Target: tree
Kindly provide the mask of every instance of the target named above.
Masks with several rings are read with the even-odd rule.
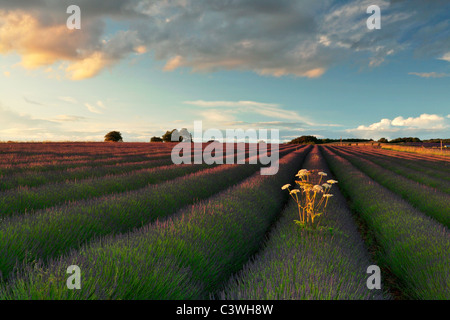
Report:
[[[388,143],[388,140],[387,139],[383,137],[384,138],[381,138],[377,141],[380,143]]]
[[[166,131],[166,133],[162,136],[162,140],[165,142],[170,142],[172,141],[171,137],[172,139],[172,133],[174,133],[176,129],[171,130],[173,131]]]
[[[157,137],[155,136],[151,138],[150,141],[151,142],[163,142],[163,139],[161,137]]]
[[[418,143],[422,142],[419,138],[415,137],[405,137],[401,138],[397,138],[390,141],[390,143],[406,143],[411,142]]]
[[[171,130],[173,131],[166,131],[166,133],[162,136],[162,140],[165,142],[180,142],[185,141],[183,142],[188,142],[192,141],[192,137],[190,133],[188,132],[186,128],[184,128],[179,131],[176,129]]]
[[[117,131],[111,131],[105,135],[105,142],[121,142],[123,141],[121,133]]]
[[[178,133],[179,141],[186,142],[192,142],[192,136],[186,128],[182,128]]]
[[[322,142],[314,136],[302,136],[297,138],[296,138],[289,142],[289,144],[318,144]]]

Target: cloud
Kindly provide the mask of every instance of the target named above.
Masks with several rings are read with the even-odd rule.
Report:
[[[382,119],[378,122],[368,125],[370,126],[361,125],[353,129],[347,129],[346,132],[362,135],[364,137],[380,138],[382,136],[389,138],[392,138],[393,136],[410,135],[420,136],[422,134],[427,134],[435,132],[438,133],[447,134],[450,127],[450,122],[443,117],[435,114],[428,114],[424,113],[417,117],[410,117],[406,118],[399,116],[393,119]]]
[[[31,69],[52,64],[59,60],[73,60],[80,57],[79,50],[84,49],[88,46],[92,36],[84,33],[78,33],[67,28],[65,24],[46,24],[39,19],[41,12],[27,12],[25,7],[14,11],[8,11],[0,10],[0,53],[8,53],[14,50],[21,55],[22,59],[21,65],[26,68]],[[96,27],[88,22],[86,27],[92,32],[97,31],[98,35],[100,30]]]
[[[67,74],[70,79],[75,80],[80,80],[88,78],[91,78],[95,76],[104,68],[111,65],[112,63],[103,53],[99,52],[94,52],[89,56],[70,64],[66,69]]]
[[[38,7],[32,9],[25,5],[12,10],[0,10],[0,53],[18,52],[22,59],[20,64],[28,70],[51,65],[57,62],[65,61],[68,65],[65,69],[66,77],[73,80],[80,80],[93,77],[100,73],[103,69],[117,63],[128,54],[135,52],[140,54],[145,52],[145,48],[131,34],[136,31],[120,31],[108,40],[103,39],[104,24],[100,16],[90,16],[88,8],[93,6],[85,2],[83,7],[83,21],[81,30],[69,30],[66,26],[66,21],[65,8],[61,2],[49,1]],[[60,8],[59,12],[52,6]]]
[[[409,75],[414,75],[425,78],[439,78],[446,77],[450,76],[449,74],[443,73],[438,73],[434,72],[424,73],[410,72]]]
[[[235,120],[234,111],[227,110],[223,111],[219,110],[213,110],[200,111],[199,114],[202,118],[210,124],[218,124],[226,122],[232,122]]]
[[[429,129],[442,128],[444,118],[440,116],[433,114],[421,114],[420,116],[415,118],[411,117],[407,118],[406,119],[400,116],[392,120],[391,124],[394,126],[406,127],[425,128]]]
[[[3,1],[0,13],[0,54],[15,53],[21,55],[21,65],[28,69],[47,67],[56,63],[63,63],[66,77],[72,80],[80,80],[93,77],[130,56],[152,52],[151,57],[163,62],[163,70],[173,71],[179,68],[189,68],[195,72],[211,72],[219,70],[237,70],[252,71],[260,75],[280,77],[288,75],[310,78],[320,78],[329,68],[344,61],[356,61],[370,67],[375,67],[388,61],[390,57],[404,50],[411,49],[417,57],[432,57],[450,61],[450,23],[442,13],[450,11],[450,2],[443,0],[436,0],[431,3],[418,0],[403,1],[369,0],[342,1],[334,0],[317,1],[313,0],[236,0],[232,1],[214,0],[176,0],[154,1],[130,0],[99,1],[81,0],[75,1],[82,11],[82,30],[70,30],[66,28],[66,8],[74,1],[66,0],[16,1]],[[367,30],[367,6],[378,4],[382,10],[382,30]]]
[[[438,59],[450,62],[450,52],[445,53],[441,58]]]
[[[24,96],[23,99],[24,97],[25,102],[28,102],[26,103],[36,105],[43,106],[45,105],[41,103],[33,100],[31,100]]]
[[[186,101],[183,103],[202,107],[246,107],[267,108],[278,108],[279,104],[262,103],[253,101],[211,101],[198,100],[194,101]]]
[[[299,130],[298,126],[304,126],[304,123],[293,122],[273,121],[264,121],[254,122],[234,121],[236,122],[231,122],[226,124],[226,125],[235,126],[241,126],[257,128],[265,128],[272,127],[280,129],[292,129]],[[303,128],[300,130],[304,130]]]
[[[62,97],[58,97],[59,100],[73,104],[79,103],[78,102],[75,98],[68,96],[64,96]]]
[[[85,103],[86,108],[92,113],[100,114],[104,113],[96,107],[88,103]]]
[[[99,102],[98,100],[96,104],[98,104],[96,105],[103,109],[107,109],[103,102],[99,100]]]
[[[163,70],[168,71],[172,71],[183,65],[183,57],[179,55],[177,55],[169,60],[164,67]]]
[[[15,109],[5,107],[0,103],[0,141],[9,141],[7,140],[19,141],[103,141],[105,134],[112,130],[118,130],[122,132],[125,141],[144,141],[148,142],[152,136],[161,136],[167,129],[173,126],[169,123],[154,123],[153,118],[146,118],[144,114],[138,119],[126,120],[124,119],[114,120],[114,118],[100,117],[94,121],[93,119],[77,115],[68,114],[56,115],[47,115],[43,119],[40,111],[36,108],[32,110],[36,115],[19,112]],[[186,124],[182,127],[188,127]]]
[[[183,103],[206,108],[218,108],[215,110],[200,113],[203,115],[207,115],[209,119],[215,118],[217,120],[223,117],[223,121],[228,121],[232,120],[230,113],[246,113],[257,114],[268,118],[283,119],[311,124],[314,124],[304,117],[299,115],[296,111],[282,109],[279,104],[268,103],[264,103],[253,101],[210,101],[198,100],[196,101],[186,101]],[[227,108],[232,108],[232,111],[228,110],[223,110]]]
[[[51,119],[49,119],[50,121],[59,122],[75,122],[84,121],[88,119],[88,118],[80,116],[68,115],[59,115]]]
[[[42,119],[36,119],[29,115],[18,113],[7,108],[0,106],[0,139],[5,140],[16,140],[18,137],[30,140],[35,139],[37,135],[48,136],[51,132],[57,128],[57,124],[51,121]]]
[[[7,141],[9,140],[18,141],[103,141],[104,136],[107,132],[111,131],[111,127],[120,129],[122,133],[126,134],[126,141],[131,141],[134,139],[149,141],[150,137],[158,133],[158,130],[154,128],[151,132],[144,131],[150,127],[147,121],[138,123],[135,121],[129,123],[123,122],[113,122],[109,121],[101,122],[90,122],[88,118],[74,115],[59,115],[46,119],[36,118],[31,115],[17,112],[0,105],[0,141]],[[84,122],[81,128],[80,122]]]
[[[162,22],[156,23],[149,33],[157,59],[166,60],[165,71],[188,66],[194,71],[205,72],[225,69],[250,70],[262,75],[279,76],[292,75],[301,77],[316,78],[322,76],[330,67],[345,60],[366,60],[368,66],[375,67],[385,62],[390,56],[413,47],[418,55],[426,55],[426,48],[434,47],[429,56],[435,57],[439,52],[443,53],[450,50],[449,41],[445,41],[445,20],[440,14],[444,7],[449,9],[449,4],[444,1],[436,1],[435,5],[427,5],[422,2],[413,0],[413,5],[402,1],[367,0],[351,1],[283,1],[254,0],[226,2],[220,0],[197,1],[185,1],[183,6],[170,5],[170,1],[156,10],[149,10],[148,16]],[[382,9],[382,29],[374,31],[366,29],[367,16],[366,11],[368,5],[378,4]],[[171,17],[169,22],[162,18],[165,11]]]
[[[4,71],[3,73],[5,77],[9,78],[11,74],[9,71]]]
[[[276,77],[280,77],[285,76],[291,74],[293,74],[292,70],[288,68],[264,68],[256,71],[261,75],[271,75]],[[305,70],[299,71],[294,73],[297,76],[311,78],[317,78],[321,76],[326,72],[325,68],[319,67],[321,68],[317,68],[309,70]]]

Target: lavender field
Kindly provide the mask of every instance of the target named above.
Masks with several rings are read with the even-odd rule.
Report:
[[[171,158],[172,143],[0,143],[0,300],[36,299],[169,300],[189,299],[318,300],[450,299],[450,161],[449,157],[410,153],[375,148],[329,145],[318,146],[283,144],[279,146],[279,171],[274,175],[260,175],[261,164],[173,164]],[[301,169],[322,174],[333,185],[327,208],[320,218],[320,227],[307,228],[295,223],[299,213],[297,205],[282,186],[295,183]],[[81,272],[81,289],[68,289],[68,266],[77,266]],[[381,269],[381,288],[368,288],[368,267],[376,265]],[[248,160],[257,146],[247,144],[242,154]]]

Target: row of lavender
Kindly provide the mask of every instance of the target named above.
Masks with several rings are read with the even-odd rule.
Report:
[[[118,193],[143,188],[149,185],[178,177],[204,169],[208,167],[205,163],[202,165],[182,165],[178,166],[172,165],[163,166],[154,168],[137,170],[132,172],[96,178],[90,178],[78,181],[77,180],[52,183],[33,188],[19,188],[0,192],[0,217],[22,214],[26,212],[34,213],[37,210],[54,206],[62,203],[85,199],[93,198],[113,193]]]
[[[379,149],[381,151],[386,152],[390,154],[395,155],[402,158],[407,158],[415,160],[419,159],[433,162],[438,163],[444,163],[444,162],[448,164],[450,162],[450,158],[448,156],[444,155],[436,154],[434,150],[432,154],[422,153],[415,148],[412,148],[419,152],[415,152],[412,149],[410,153],[402,147],[401,148],[397,150],[395,145],[394,145],[387,148]],[[426,150],[428,149],[423,149]]]
[[[353,166],[351,162],[333,152],[331,148],[325,147],[323,151],[329,165],[339,181],[340,187],[351,200],[352,207],[358,214],[366,226],[373,234],[380,248],[380,262],[394,274],[400,282],[399,286],[405,296],[414,299],[450,299],[450,235],[448,228],[429,217],[396,194],[385,188]],[[360,163],[361,167],[366,166],[369,172],[374,166],[361,160],[356,160],[352,157],[354,164]],[[410,186],[411,182],[404,182]],[[402,187],[401,183],[397,186]]]
[[[63,170],[72,169],[84,166],[97,167],[105,165],[109,165],[150,160],[170,156],[170,152],[150,153],[146,152],[141,154],[133,154],[125,156],[105,157],[90,158],[88,157],[69,157],[62,161],[61,159],[50,157],[46,158],[41,161],[25,161],[24,163],[16,164],[12,164],[6,159],[4,164],[0,164],[0,175],[6,175],[14,173],[29,172],[41,172],[57,170]]]
[[[37,265],[27,264],[16,276],[0,288],[0,299],[27,299],[31,298],[56,299],[169,299],[205,298],[219,290],[232,274],[241,269],[243,265],[260,246],[265,234],[281,209],[288,196],[278,186],[292,178],[308,151],[309,147],[299,151],[291,152],[280,160],[280,171],[274,176],[262,176],[258,173],[254,176],[206,201],[197,203],[160,222],[153,223],[131,233],[118,236],[104,237],[69,254]],[[182,180],[172,186],[171,190],[159,193],[151,192],[158,199],[150,203],[165,203],[171,199],[175,200],[188,188],[195,190],[201,188],[208,190],[229,174],[225,174],[221,177],[207,173],[202,182],[181,184]],[[69,290],[65,287],[67,266],[77,264],[83,272],[83,290]],[[129,202],[127,208],[136,207],[139,217],[136,222],[148,215],[148,209],[140,208],[135,201],[131,207]],[[119,220],[115,225],[120,228],[131,219],[115,217]],[[253,166],[233,166],[234,170],[246,171]],[[143,193],[141,201],[145,201],[149,193]],[[78,234],[86,232],[86,227],[79,229]],[[52,221],[56,215],[48,216],[48,221]],[[227,170],[225,166],[216,170]],[[243,177],[243,172],[239,172],[239,176]],[[119,216],[124,217],[124,211]],[[188,198],[193,199],[192,193]]]
[[[169,179],[205,168],[207,165],[191,165],[181,166],[167,165],[172,163],[170,159],[164,158],[160,160],[154,160],[143,165],[145,170],[133,165],[112,167],[89,168],[76,172],[69,173],[65,176],[59,171],[41,173],[37,178],[38,186],[31,188],[18,188],[4,191],[0,191],[0,216],[10,215],[33,211],[53,206],[60,203],[82,199],[96,197],[108,194],[133,190],[144,187],[149,184]],[[11,179],[3,178],[3,185],[16,185],[21,181],[33,182],[32,175],[24,180],[19,180],[17,175],[11,175]],[[294,149],[290,147],[280,149],[280,155]],[[250,150],[246,150],[244,154],[249,155]],[[237,153],[230,156],[237,157]],[[223,157],[229,157],[225,153]]]
[[[282,217],[272,232],[262,252],[246,265],[242,271],[233,277],[218,297],[222,299],[321,299],[377,299],[390,298],[384,290],[370,290],[367,286],[367,270],[369,266],[374,264],[371,260],[344,198],[338,189],[333,189],[333,199],[329,203],[326,214],[321,222],[323,229],[311,230],[299,228],[293,221],[298,215],[297,205],[293,200],[282,213]],[[317,146],[310,153],[303,166],[305,169],[324,171],[328,173],[328,180],[333,178],[318,148]]]
[[[45,144],[31,144],[27,152],[20,149],[21,144],[13,144],[6,151],[0,142],[0,167],[7,165],[23,165],[27,164],[38,165],[41,163],[44,165],[52,161],[64,162],[74,160],[85,160],[118,159],[136,156],[142,156],[162,153],[169,154],[177,143],[155,143],[151,144],[133,143],[119,143],[121,144],[107,143],[102,144],[94,143],[77,144],[74,146],[71,144],[58,144],[50,151]],[[241,148],[250,149],[256,147],[256,144],[246,144],[241,143],[234,144],[234,148]],[[208,144],[203,142],[202,146],[203,150]],[[282,148],[288,146],[280,146]]]
[[[110,157],[126,155],[136,153],[140,153],[144,150],[161,152],[162,151],[169,151],[173,145],[169,143],[154,144],[142,143],[94,143],[26,143],[8,144],[0,143],[0,155],[11,156],[13,160],[18,160],[22,161],[24,159],[46,157],[50,156],[57,157],[85,156],[96,157]]]
[[[450,227],[450,207],[448,204],[450,200],[449,194],[431,187],[415,182],[388,169],[385,169],[386,164],[382,166],[366,159],[358,154],[354,154],[340,149],[334,148],[333,150],[348,160],[359,169],[376,181],[393,192],[398,194],[408,201],[421,211],[440,222],[446,227]]]
[[[54,257],[91,239],[114,233],[124,232],[150,222],[157,218],[169,215],[178,209],[199,199],[204,199],[241,180],[253,173],[260,168],[260,164],[253,165],[225,165],[207,169],[205,165],[171,166],[145,173],[140,179],[147,186],[136,191],[123,193],[96,198],[87,199],[58,206],[51,207],[45,210],[18,215],[3,219],[0,228],[0,271],[6,279],[16,264]],[[120,185],[124,183],[124,176],[112,181]],[[126,177],[130,183],[138,183],[135,177]],[[157,180],[160,184],[152,185],[147,184]],[[281,155],[289,153],[292,149],[286,149]],[[98,191],[92,184],[89,189]]]
[[[87,156],[67,155],[61,158],[50,155],[46,155],[39,161],[33,159],[24,161],[19,163],[12,163],[5,154],[0,154],[0,176],[6,176],[15,173],[27,173],[34,172],[38,173],[42,172],[58,170],[67,170],[76,169],[83,166],[96,168],[105,165],[110,165],[126,163],[138,162],[170,157],[174,144],[168,143],[165,149],[147,147],[127,154],[109,155],[101,155]],[[239,145],[235,144],[233,149],[237,152],[243,149],[247,151],[258,148],[253,144]],[[280,145],[280,151],[286,149],[294,149],[293,145]],[[208,145],[203,143],[202,148],[205,149]]]
[[[5,165],[14,166],[22,166],[27,164],[35,166],[52,162],[59,163],[59,162],[63,163],[78,160],[90,160],[113,159],[117,159],[130,158],[138,156],[143,156],[162,153],[170,153],[171,149],[171,144],[167,144],[164,148],[157,148],[150,145],[145,147],[129,149],[125,149],[124,151],[113,149],[108,150],[108,152],[102,152],[102,148],[95,148],[90,151],[92,152],[84,153],[76,149],[61,154],[59,153],[45,152],[45,150],[39,149],[38,145],[32,154],[24,153],[19,151],[10,153],[4,152],[0,152],[0,167],[4,167]],[[113,152],[117,150],[117,154]],[[98,152],[93,152],[98,149]]]
[[[443,170],[438,166],[435,166],[435,169],[429,169],[409,164],[401,160],[394,160],[389,157],[353,149],[345,149],[345,152],[354,156],[365,159],[404,177],[444,192],[450,194],[450,175],[443,174]]]
[[[168,165],[173,163],[168,155],[163,158],[136,162],[125,162],[94,167],[90,166],[86,166],[57,170],[48,170],[43,172],[37,171],[28,171],[6,175],[0,180],[0,192],[6,190],[13,189],[21,186],[24,187],[35,187],[50,183],[88,179],[98,177],[103,177],[109,175],[114,175],[121,174],[133,171]]]
[[[435,159],[424,159],[419,156],[413,156],[403,153],[404,154],[399,154],[392,151],[381,150],[372,148],[357,148],[357,149],[342,147],[341,149],[348,151],[361,152],[361,153],[373,156],[380,158],[387,159],[397,164],[400,164],[407,167],[411,169],[415,169],[433,177],[443,178],[442,176],[442,172],[450,173],[450,161],[443,161]],[[450,177],[447,176],[447,180],[450,180]]]
[[[385,160],[383,164],[392,167],[409,169],[410,172],[417,172],[433,179],[439,179],[445,181],[450,181],[450,163],[422,160],[419,158],[413,158],[401,157],[388,151],[381,152],[377,150],[368,148],[353,149],[349,148],[341,148],[344,150],[351,152],[355,152],[362,155],[369,156],[374,159],[381,160]]]

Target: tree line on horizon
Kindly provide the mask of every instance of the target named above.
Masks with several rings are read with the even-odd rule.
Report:
[[[352,143],[368,143],[372,142],[385,143],[440,143],[441,141],[446,144],[450,143],[450,139],[438,139],[440,138],[423,140],[416,137],[400,137],[389,141],[387,138],[381,138],[375,142],[373,139],[345,138],[347,139],[331,139],[327,138],[321,139],[311,135],[305,135],[292,140],[287,144],[322,144],[339,142]],[[150,142],[157,142],[192,141],[192,135],[184,128],[179,131],[175,129],[168,131],[160,137],[155,136],[150,139]],[[105,135],[105,142],[123,142],[122,134],[118,131],[111,131]]]
[[[320,139],[314,136],[309,135],[305,135],[292,140],[287,144],[322,144],[338,142],[353,143],[368,143],[372,142],[385,143],[440,143],[441,141],[446,144],[450,143],[450,139],[438,139],[440,138],[432,139],[422,140],[416,137],[407,137],[397,138],[389,141],[389,140],[385,138],[381,138],[377,141],[370,139],[349,138],[343,139],[331,139],[327,138],[323,139]]]
[[[179,141],[177,142],[186,141],[192,141],[192,136],[188,131],[184,128],[179,131],[175,129],[168,131],[160,137],[155,136],[150,139],[150,142],[168,142]],[[111,131],[104,136],[104,142],[123,142],[122,134],[118,131]]]
[[[187,142],[192,141],[192,134],[188,132],[188,131],[185,127],[180,130],[174,129],[170,131],[168,131],[160,137],[155,136],[150,139],[150,142],[180,142],[184,141]]]

